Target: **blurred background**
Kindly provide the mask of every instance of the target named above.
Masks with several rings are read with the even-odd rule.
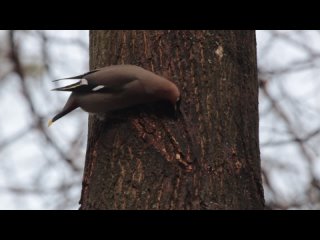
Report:
[[[17,30],[13,31],[0,31],[0,197],[0,209],[78,209],[81,190],[81,185],[86,147],[87,127],[87,114],[78,109],[49,128],[46,122],[59,111],[68,97],[69,93],[56,93],[49,91],[57,85],[50,80],[80,74],[88,70],[88,59],[89,31],[46,31]],[[320,31],[269,31],[257,31],[257,42],[259,75],[260,141],[263,179],[266,202],[268,209],[320,209],[320,146],[320,108],[319,104],[320,76]]]

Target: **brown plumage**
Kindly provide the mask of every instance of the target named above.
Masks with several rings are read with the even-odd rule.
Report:
[[[65,78],[66,79],[80,79],[79,82],[64,87],[52,89],[58,91],[70,91],[72,92],[62,111],[55,116],[48,124],[49,126],[55,121],[77,108],[79,107],[88,112],[93,113],[102,113],[124,108],[140,104],[164,100],[170,101],[174,105],[176,105],[180,97],[180,92],[176,85],[172,82],[154,73],[137,66],[131,65],[112,65],[89,72],[75,77]],[[64,80],[62,78],[54,81]]]

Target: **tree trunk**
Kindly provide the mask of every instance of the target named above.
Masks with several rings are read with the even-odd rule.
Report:
[[[258,129],[258,94],[256,44],[255,31],[135,31],[90,31],[90,68],[95,68],[117,64],[133,64],[146,68],[175,82],[182,92],[181,113],[177,118],[172,117],[170,107],[159,103],[151,106],[136,107],[115,113],[102,121],[92,114],[89,118],[89,133],[86,160],[80,209],[264,209],[264,199],[260,171],[260,159]]]

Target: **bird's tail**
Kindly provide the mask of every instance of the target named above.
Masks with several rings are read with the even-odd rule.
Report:
[[[49,128],[51,124],[67,114],[72,111],[79,107],[79,106],[71,95],[65,105],[62,111],[58,113],[58,114],[48,121],[48,126]]]

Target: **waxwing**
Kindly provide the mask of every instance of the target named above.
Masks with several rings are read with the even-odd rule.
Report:
[[[175,107],[180,98],[180,94],[179,90],[175,84],[167,79],[154,73],[140,67],[133,65],[112,65],[94,70],[78,76],[54,80],[54,81],[58,81],[66,79],[80,79],[77,83],[53,89],[55,91],[70,91],[72,92],[63,109],[48,122],[48,126],[60,118],[79,107],[90,113],[102,113],[125,108],[136,105],[141,104],[164,100],[171,102]]]

